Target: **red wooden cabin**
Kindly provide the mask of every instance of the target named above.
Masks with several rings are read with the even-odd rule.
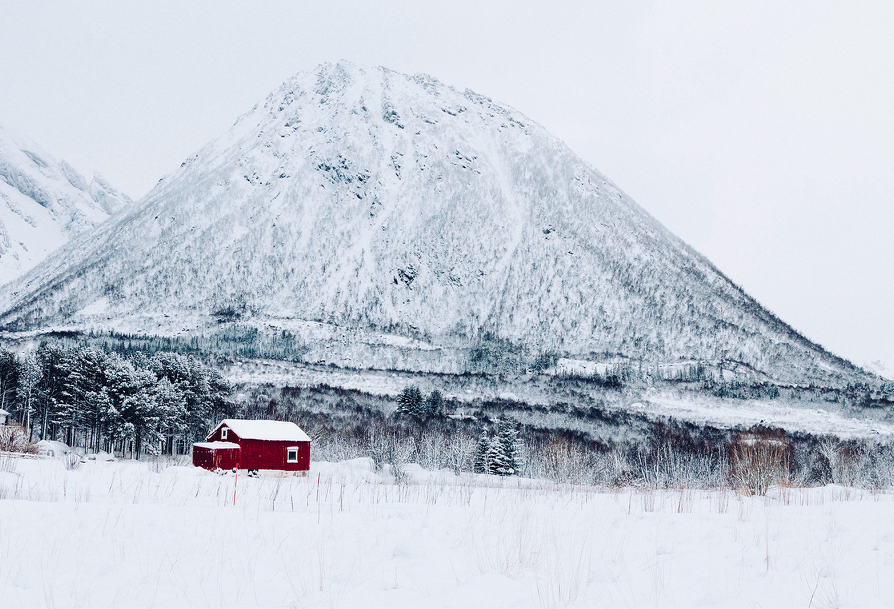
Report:
[[[193,465],[211,470],[239,469],[252,471],[305,472],[309,470],[310,460],[310,438],[294,423],[278,421],[225,419],[208,435],[206,442],[193,444]]]

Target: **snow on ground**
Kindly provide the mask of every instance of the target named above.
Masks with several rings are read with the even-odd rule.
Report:
[[[818,489],[773,489],[769,497],[746,498],[728,491],[610,491],[525,480],[434,473],[407,466],[408,484],[395,484],[392,477],[374,472],[368,459],[337,464],[314,463],[309,477],[276,479],[221,476],[186,466],[166,467],[158,463],[90,462],[68,472],[59,460],[4,460],[0,470],[0,607],[36,607],[407,607],[871,607],[890,606],[894,591],[894,496],[834,486]]]

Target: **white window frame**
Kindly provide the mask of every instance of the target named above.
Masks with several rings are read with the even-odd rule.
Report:
[[[292,446],[287,448],[287,463],[298,463],[299,459],[299,446]],[[294,459],[291,458],[292,451],[294,451]]]
[[[227,440],[228,438],[228,428],[224,427],[221,431],[221,439],[223,440]]]

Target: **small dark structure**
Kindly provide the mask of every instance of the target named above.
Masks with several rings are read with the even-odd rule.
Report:
[[[277,421],[225,419],[208,435],[206,442],[193,444],[193,465],[211,470],[222,470],[239,469],[257,472],[300,473],[309,471],[310,461],[310,438],[294,423]]]

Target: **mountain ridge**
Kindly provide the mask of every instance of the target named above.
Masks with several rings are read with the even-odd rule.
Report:
[[[0,126],[0,284],[12,281],[36,266],[53,251],[74,236],[95,227],[119,210],[132,204],[131,200],[112,186],[97,172],[89,183],[77,170],[64,160],[58,160],[35,143]]]

